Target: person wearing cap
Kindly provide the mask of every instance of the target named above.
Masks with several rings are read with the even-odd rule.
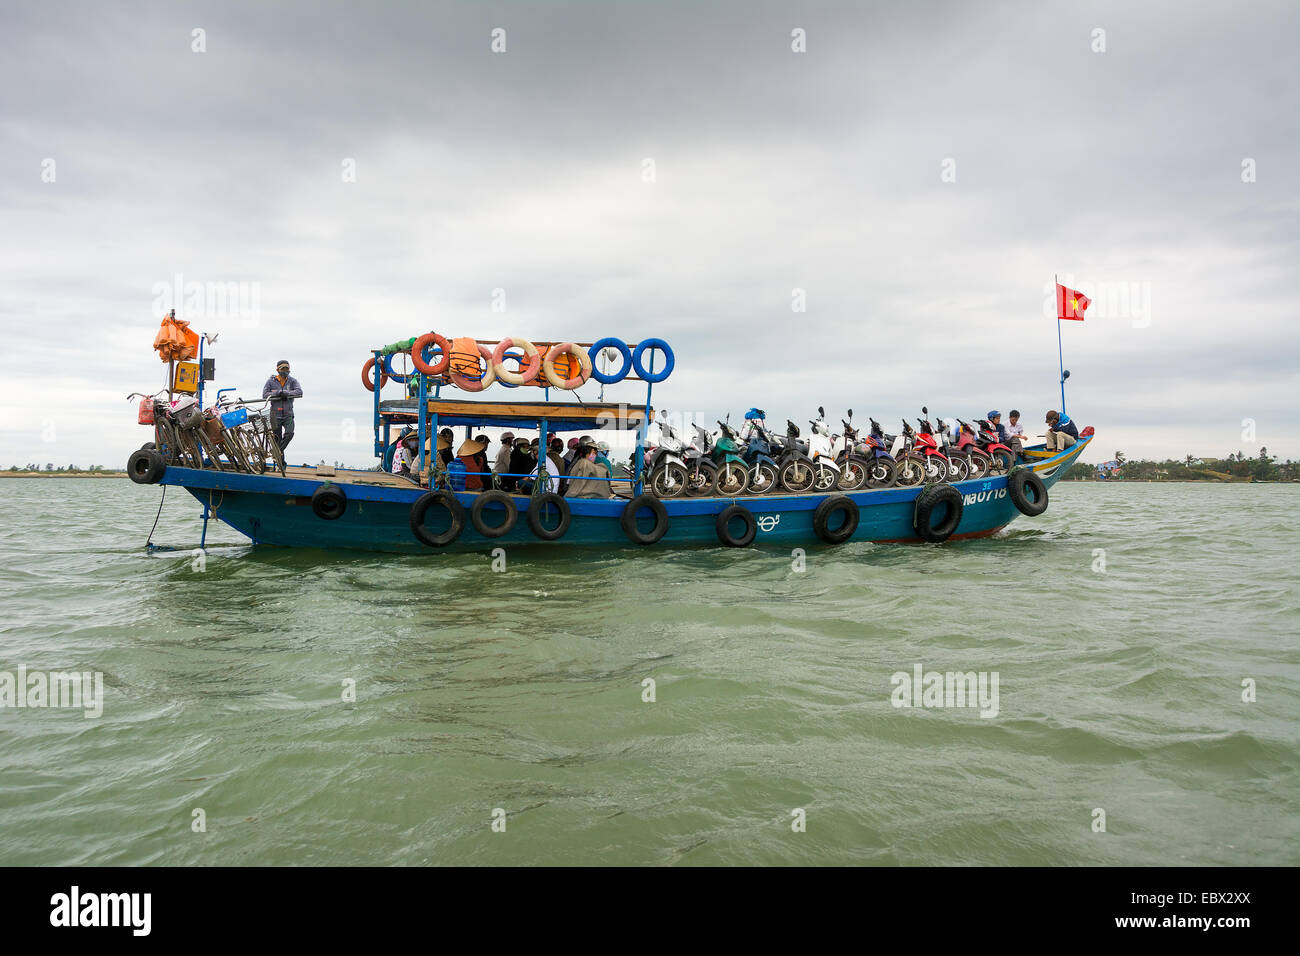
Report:
[[[577,450],[580,443],[580,439],[576,437],[569,439],[567,446],[567,450],[563,455],[563,470],[566,475],[577,457]]]
[[[1071,447],[1078,440],[1078,430],[1069,417],[1051,409],[1047,414],[1045,420],[1048,427],[1045,443],[1045,448],[1049,451],[1059,451]]]
[[[509,481],[509,486],[513,488],[513,481],[503,477],[510,472],[510,461],[513,450],[514,436],[512,432],[507,431],[501,435],[501,446],[494,461],[493,472],[496,487],[506,489]]]
[[[483,453],[486,447],[486,443],[477,439],[466,439],[456,451],[456,457],[466,468],[465,491],[480,491],[485,489],[485,479],[483,473],[487,471],[486,457]]]
[[[270,427],[283,455],[294,435],[294,400],[303,396],[301,384],[290,373],[290,366],[288,360],[280,360],[276,366],[276,373],[268,378],[263,389],[263,400],[270,400]]]
[[[1001,411],[991,410],[986,417],[988,421],[994,428],[998,436],[998,440],[1003,443],[1007,443],[1008,436],[1005,428],[1001,423]]]
[[[596,463],[604,468],[606,478],[613,478],[613,471],[612,464],[608,456],[610,448],[607,442],[602,441],[596,444],[597,453],[595,459]]]
[[[609,482],[602,480],[605,476],[605,469],[596,462],[597,447],[589,441],[579,444],[576,449],[575,459],[570,469],[566,496],[586,498],[610,498]]]

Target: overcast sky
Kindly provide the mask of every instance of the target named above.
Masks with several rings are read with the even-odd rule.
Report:
[[[1095,298],[1085,322],[1063,323],[1068,413],[1099,432],[1096,462],[1121,449],[1134,458],[1269,451],[1299,459],[1297,265],[1300,260],[1300,9],[1295,2],[881,3],[50,3],[0,10],[0,464],[121,465],[147,436],[125,394],[161,388],[164,369],[151,348],[165,286],[242,283],[244,307],[177,309],[198,328],[216,334],[217,385],[256,395],[277,358],[288,358],[304,388],[291,460],[370,463],[369,402],[358,375],[370,348],[423,332],[542,340],[665,337],[676,351],[677,372],[655,392],[655,405],[714,418],[761,404],[775,422],[852,408],[893,425],[923,405],[964,418],[1017,406],[1034,427],[1060,400],[1051,291],[1054,272]]]

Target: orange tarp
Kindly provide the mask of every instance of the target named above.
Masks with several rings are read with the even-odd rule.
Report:
[[[187,321],[175,318],[173,313],[163,319],[152,346],[159,352],[161,361],[165,362],[173,360],[182,361],[193,358],[197,355],[199,340],[198,333],[191,331]]]

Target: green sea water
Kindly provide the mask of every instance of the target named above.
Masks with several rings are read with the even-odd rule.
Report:
[[[858,864],[1239,865],[1300,863],[1300,575],[1299,486],[1058,484],[1047,512],[991,539],[941,545],[808,546],[801,571],[789,551],[661,548],[613,553],[545,547],[510,552],[500,573],[486,554],[413,556],[250,548],[229,529],[212,530],[203,567],[187,550],[145,553],[161,490],[115,479],[0,479],[0,670],[103,672],[103,715],[64,708],[0,708],[0,864]],[[895,707],[892,674],[935,671],[998,675],[997,716],[968,707]],[[186,550],[199,542],[199,504],[169,489],[153,540]]]

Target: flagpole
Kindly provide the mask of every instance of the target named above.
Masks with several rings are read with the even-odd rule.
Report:
[[[1061,393],[1061,414],[1066,415],[1065,402],[1063,356],[1060,320],[1060,306],[1058,298],[1057,321],[1058,327],[1058,363],[1060,379]],[[1055,288],[1059,287],[1059,278],[1054,273],[1054,298],[1060,297],[1058,293]]]

